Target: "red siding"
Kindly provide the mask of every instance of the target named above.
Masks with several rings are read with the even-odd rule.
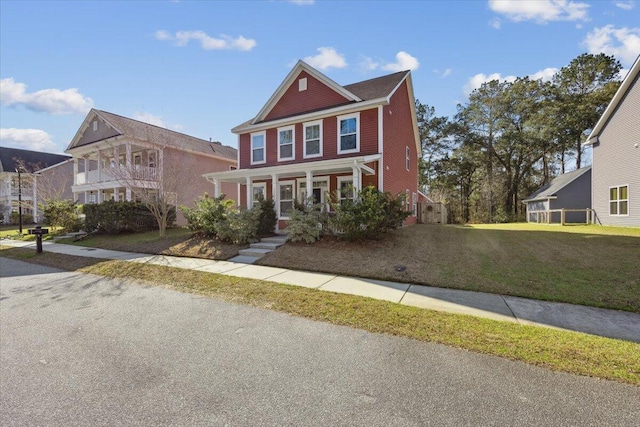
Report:
[[[240,168],[245,169],[289,164],[331,159],[374,154],[378,154],[378,119],[377,108],[360,111],[360,151],[356,153],[337,155],[337,116],[328,117],[323,119],[322,127],[323,145],[323,158],[303,159],[303,150],[304,136],[302,123],[295,124],[295,160],[277,162],[277,128],[267,129],[266,134],[266,163],[252,166],[250,162],[251,149],[250,134],[241,134],[239,143],[240,157]]]
[[[408,188],[411,196],[417,192],[418,172],[417,151],[412,120],[412,108],[409,97],[406,80],[392,97],[389,104],[383,108],[384,136],[383,158],[384,162],[383,181],[384,190],[396,194],[400,193],[404,194]],[[410,171],[406,170],[406,146],[410,151]],[[409,217],[405,223],[412,224],[416,222],[416,217]]]
[[[323,83],[308,74],[304,71],[302,71],[267,115],[264,120],[266,121],[298,114],[325,108],[336,106],[352,102]],[[302,78],[307,78],[307,90],[303,91],[299,91],[299,80]]]

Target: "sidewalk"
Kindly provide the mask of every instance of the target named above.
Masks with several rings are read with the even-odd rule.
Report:
[[[564,329],[613,338],[623,339],[640,343],[640,314],[635,313],[492,294],[432,287],[402,283],[290,270],[256,265],[204,259],[134,253],[43,242],[43,251],[83,257],[119,260],[188,269],[267,281],[374,298],[416,307],[459,314],[464,314],[497,320]],[[2,245],[35,249],[35,242],[3,240]]]

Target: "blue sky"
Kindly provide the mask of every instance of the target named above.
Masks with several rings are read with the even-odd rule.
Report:
[[[348,84],[405,69],[412,69],[415,95],[422,102],[434,106],[438,115],[452,116],[469,91],[492,78],[508,79],[518,75],[545,78],[583,52],[614,54],[628,70],[640,50],[640,2],[621,0],[592,2],[542,0],[528,1],[404,2],[324,1],[146,1],[43,2],[0,0],[0,145],[61,153],[72,139],[90,107],[153,123],[201,138],[236,146],[237,138],[229,129],[256,115],[299,58],[305,60],[340,84]]]

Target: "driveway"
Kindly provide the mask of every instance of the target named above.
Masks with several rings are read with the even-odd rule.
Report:
[[[637,425],[640,408],[640,387],[552,372],[520,363],[432,344],[341,327],[155,287],[58,270],[0,258],[0,422],[3,426],[24,425],[342,425],[348,426],[477,425]]]

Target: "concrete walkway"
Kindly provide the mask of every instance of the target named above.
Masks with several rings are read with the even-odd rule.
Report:
[[[640,314],[621,311],[484,293],[433,287],[320,273],[297,271],[279,268],[204,259],[134,253],[43,242],[44,251],[92,258],[119,260],[188,269],[267,281],[374,298],[426,309],[469,315],[497,320],[564,329],[613,338],[623,339],[640,343]],[[2,245],[35,249],[35,242],[3,240]]]

